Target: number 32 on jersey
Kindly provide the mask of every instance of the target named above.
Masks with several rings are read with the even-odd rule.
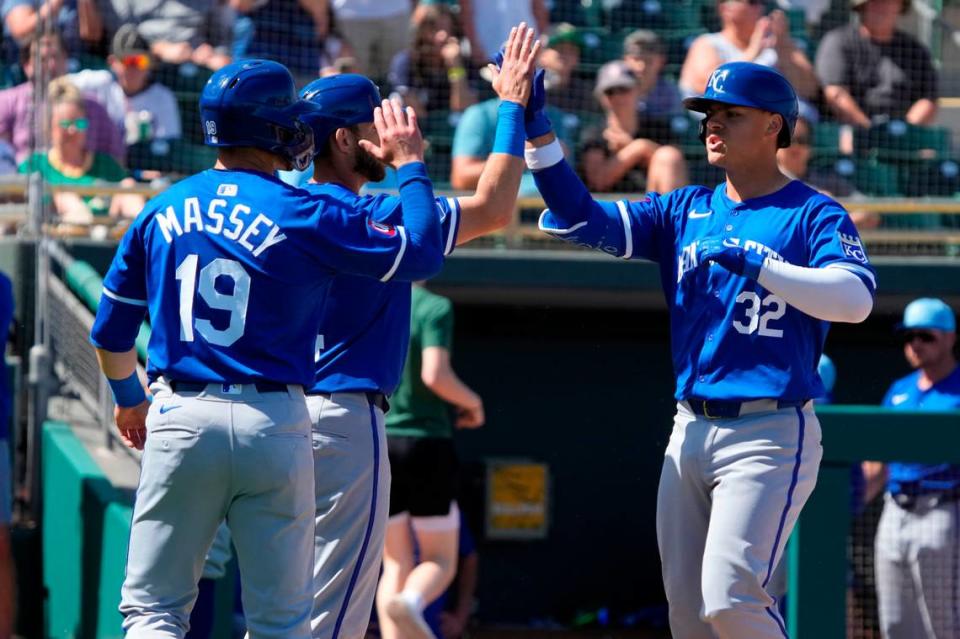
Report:
[[[742,304],[745,315],[744,319],[737,319],[733,321],[733,326],[739,333],[748,335],[757,333],[761,336],[779,338],[783,338],[783,330],[770,326],[770,323],[781,318],[786,313],[786,304],[784,300],[776,295],[770,294],[762,298],[754,291],[743,291],[736,298],[739,313],[739,305]]]

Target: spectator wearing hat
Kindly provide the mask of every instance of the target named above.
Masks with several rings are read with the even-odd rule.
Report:
[[[663,76],[662,72],[666,63],[666,55],[662,41],[654,31],[639,29],[629,34],[623,41],[623,60],[636,78],[638,93],[637,108],[639,119],[638,130],[641,136],[663,143],[670,141],[671,137],[670,126],[671,117],[686,113],[682,106],[680,91],[673,81]]]
[[[827,33],[822,40],[816,54],[816,72],[824,88],[823,93],[825,101],[840,121],[867,128],[877,119],[901,119],[916,125],[932,125],[937,114],[938,82],[928,49],[913,37],[897,28],[897,19],[911,6],[907,0],[850,0],[852,9],[858,19]]]
[[[623,60],[615,60],[604,65],[598,72],[594,94],[606,117],[604,125],[585,129],[579,153],[581,174],[589,188],[595,192],[634,192],[653,191],[663,194],[687,184],[686,164],[679,150],[671,146],[663,146],[649,139],[637,137],[639,118],[636,106],[639,94],[637,79]]]
[[[129,24],[121,27],[114,36],[108,63],[111,70],[84,70],[68,76],[71,81],[82,93],[95,99],[105,107],[112,121],[124,134],[127,145],[150,139],[177,139],[181,137],[181,120],[175,96],[170,89],[152,79],[151,70],[154,64],[154,58],[146,41],[139,33],[136,25]]]
[[[565,112],[572,113],[597,110],[597,105],[591,94],[592,82],[577,74],[583,46],[583,37],[580,30],[568,23],[560,23],[551,28],[546,45],[540,56],[540,64],[545,70],[544,80],[548,103]]]
[[[875,545],[875,570],[880,626],[885,639],[932,639],[960,636],[960,617],[957,598],[960,574],[960,465],[894,462],[888,465],[883,511],[878,526]],[[920,411],[960,410],[960,370],[954,350],[956,343],[956,321],[954,311],[941,299],[920,298],[907,305],[898,331],[906,360],[915,372],[894,382],[883,399],[883,406],[895,410]],[[872,466],[874,476],[882,466],[874,462],[865,462],[865,472]]]
[[[711,73],[722,64],[735,61],[745,61],[776,68],[788,79],[801,99],[811,100],[818,95],[819,87],[812,65],[807,57],[795,44],[790,36],[787,18],[782,10],[775,10],[768,16],[764,16],[766,0],[717,0],[717,10],[721,24],[721,31],[699,36],[691,45],[681,70],[680,87],[684,95],[693,95],[702,92]]]
[[[27,81],[14,87],[0,91],[0,138],[13,146],[18,164],[27,158],[36,147],[34,120],[35,114],[34,96],[35,70],[38,61],[42,77],[35,80],[47,81],[61,77],[66,72],[66,52],[61,38],[55,32],[36,36],[21,51],[21,62]],[[120,131],[111,120],[103,106],[95,99],[87,97],[83,101],[83,106],[89,125],[85,137],[88,150],[107,153],[121,164],[125,162],[125,145]]]

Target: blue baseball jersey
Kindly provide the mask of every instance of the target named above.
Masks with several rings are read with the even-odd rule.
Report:
[[[411,280],[432,275],[410,247],[404,227],[371,221],[366,215],[330,197],[289,186],[273,176],[254,171],[210,169],[186,179],[149,201],[123,238],[104,281],[103,295],[91,338],[95,346],[119,353],[131,348],[144,313],[149,311],[152,328],[148,351],[148,375],[186,381],[246,383],[261,380],[308,385],[313,381],[315,340],[330,283],[339,271],[388,281],[395,277]]]
[[[579,182],[573,183],[564,162],[534,174],[548,205],[564,208],[564,217],[546,209],[539,220],[541,229],[555,237],[627,259],[644,258],[658,263],[671,323],[671,339],[677,399],[744,400],[767,398],[802,400],[823,396],[825,391],[816,370],[829,325],[794,308],[755,281],[729,272],[717,264],[698,265],[698,241],[709,236],[722,236],[727,243],[802,267],[841,268],[857,274],[874,293],[877,280],[855,227],[841,205],[797,180],[767,196],[736,202],[726,195],[725,182],[714,189],[696,186],[682,188],[665,195],[650,194],[640,201],[594,202]],[[579,222],[572,220],[581,209]]]
[[[338,275],[332,283],[321,321],[317,342],[315,378],[309,392],[346,392],[373,391],[391,394],[399,382],[408,347],[410,326],[411,283],[395,281],[384,283],[374,279],[349,275]],[[325,195],[360,211],[380,223],[394,225],[402,223],[402,207],[399,197],[386,195],[360,196],[341,185],[329,183],[306,185],[311,192]],[[455,247],[460,218],[460,202],[454,198],[436,198],[436,206],[441,220],[444,256],[451,254]]]
[[[896,410],[928,411],[960,410],[960,365],[951,374],[926,390],[921,390],[918,386],[921,371],[916,371],[894,382],[884,397],[882,405]],[[960,486],[960,466],[945,464],[902,463],[895,462],[888,465],[889,474],[887,488],[893,494],[901,493],[916,494],[944,491]]]
[[[0,271],[0,355],[4,354],[9,331],[14,314],[14,306],[13,287],[10,278],[4,273]],[[10,408],[12,404],[12,398],[5,364],[0,370],[0,442],[9,438]],[[0,357],[1,364],[4,358]]]

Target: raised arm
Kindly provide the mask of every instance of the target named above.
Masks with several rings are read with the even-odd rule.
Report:
[[[474,195],[459,198],[462,216],[456,244],[461,244],[506,226],[512,220],[521,178],[525,167],[523,157],[525,133],[524,126],[524,111],[530,99],[535,64],[540,48],[540,42],[535,39],[535,31],[522,23],[510,31],[500,67],[491,63],[490,68],[494,75],[493,86],[501,101],[499,108],[493,153],[485,160]]]

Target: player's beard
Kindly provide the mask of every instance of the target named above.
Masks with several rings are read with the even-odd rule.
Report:
[[[383,163],[359,145],[357,145],[354,160],[353,170],[372,182],[380,182],[386,177],[386,169]]]

